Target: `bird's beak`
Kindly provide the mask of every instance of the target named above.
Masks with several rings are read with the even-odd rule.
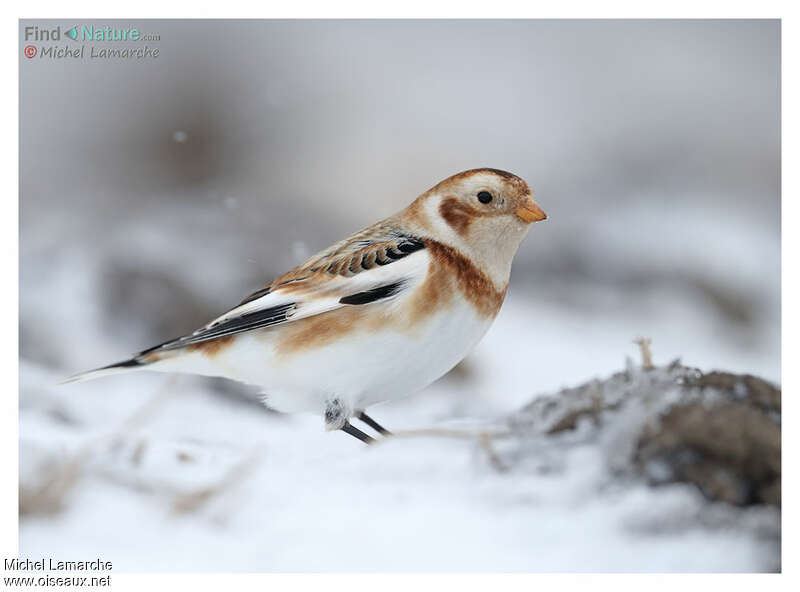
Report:
[[[544,220],[548,217],[534,200],[532,195],[528,195],[525,200],[515,213],[519,218],[526,222],[530,223],[538,221]]]

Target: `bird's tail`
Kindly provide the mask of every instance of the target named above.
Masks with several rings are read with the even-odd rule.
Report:
[[[141,360],[138,356],[128,360],[74,375],[64,379],[57,384],[63,384],[88,380],[110,375],[125,373],[141,369],[149,364]]]

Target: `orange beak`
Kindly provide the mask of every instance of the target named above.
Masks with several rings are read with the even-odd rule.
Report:
[[[515,213],[519,218],[526,222],[531,223],[547,219],[547,216],[535,201],[531,195],[529,195]]]

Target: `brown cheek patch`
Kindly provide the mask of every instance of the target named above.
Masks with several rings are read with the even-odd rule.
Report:
[[[199,352],[203,354],[208,358],[212,358],[231,345],[235,335],[230,335],[228,336],[193,344],[186,347],[186,351],[191,352]]]
[[[467,233],[469,226],[478,214],[476,210],[465,204],[456,198],[452,197],[448,197],[443,200],[439,208],[439,212],[443,219],[457,232],[463,236]]]

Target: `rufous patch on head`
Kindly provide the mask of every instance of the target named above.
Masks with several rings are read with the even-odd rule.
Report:
[[[439,212],[443,219],[458,233],[463,236],[466,235],[471,223],[479,213],[478,211],[455,197],[449,196],[442,200],[439,208]]]
[[[203,354],[208,358],[212,358],[216,356],[232,344],[235,335],[230,335],[228,336],[222,337],[189,345],[185,349],[190,352],[199,352]]]
[[[456,174],[442,181],[434,187],[431,191],[436,192],[450,191],[453,187],[466,179],[479,174],[491,174],[501,177],[504,181],[513,190],[511,191],[519,196],[531,194],[529,187],[525,181],[519,177],[506,171],[490,168],[478,168],[464,171]]]

